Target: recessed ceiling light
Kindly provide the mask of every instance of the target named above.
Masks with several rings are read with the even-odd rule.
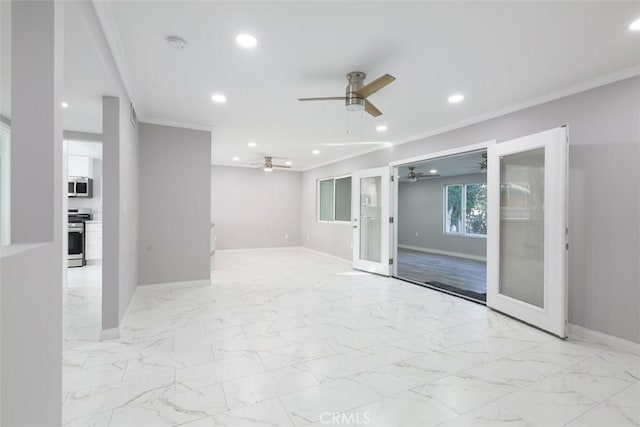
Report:
[[[391,142],[384,142],[384,146],[389,147],[393,146],[393,143]]]
[[[290,166],[292,165],[292,162],[291,161],[287,161],[286,160],[285,165]]]
[[[253,48],[257,46],[257,39],[253,36],[249,34],[244,34],[244,33],[236,36],[236,43],[242,47],[245,48]]]
[[[632,31],[640,31],[640,19],[637,19],[629,25],[629,29]]]
[[[463,101],[464,99],[464,95],[460,94],[454,94],[450,96],[449,95],[448,102],[451,103],[459,103]]]
[[[70,105],[66,102],[61,102],[61,107],[64,108],[68,108],[69,106]]]
[[[436,174],[438,172],[437,169],[431,169],[430,168],[429,173],[434,174]]]
[[[249,142],[248,145],[249,147],[254,148],[258,145],[254,142]]]
[[[378,132],[383,132],[387,130],[389,128],[385,125],[379,125],[375,127]]]
[[[313,155],[317,155],[321,153],[320,152],[319,150],[313,150],[312,153]]]
[[[227,100],[226,96],[225,96],[221,94],[213,94],[211,98],[212,100],[213,101],[217,103],[225,103]]]
[[[237,156],[235,156],[231,158],[233,159],[231,160],[235,161],[239,161],[241,159]]]

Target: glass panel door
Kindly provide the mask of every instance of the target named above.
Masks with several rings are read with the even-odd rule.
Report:
[[[379,274],[390,275],[390,262],[389,258],[390,248],[390,225],[389,221],[390,209],[390,172],[388,166],[364,171],[355,172],[352,177],[352,195],[353,217],[352,224],[354,232],[353,237],[354,258],[353,263],[354,268]]]
[[[499,293],[544,309],[544,148],[502,156],[500,160],[500,277]]]
[[[381,214],[381,176],[361,178],[360,183],[360,222],[359,235],[360,259],[379,263],[382,257],[381,244]]]
[[[498,310],[562,337],[566,337],[566,233],[567,229],[566,208],[567,141],[565,128],[560,128],[494,145],[488,149],[488,282],[487,305]]]

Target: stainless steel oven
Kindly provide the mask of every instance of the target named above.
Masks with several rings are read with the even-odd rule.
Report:
[[[85,237],[84,222],[72,222],[68,224],[68,267],[81,267],[86,264],[85,255]]]
[[[91,209],[68,209],[68,267],[83,267],[86,263],[86,254],[85,250],[86,246],[85,239],[85,221],[91,219]]]
[[[93,179],[86,177],[68,177],[68,197],[82,197],[91,198],[93,195]]]

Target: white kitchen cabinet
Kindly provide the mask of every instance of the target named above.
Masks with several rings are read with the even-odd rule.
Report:
[[[86,156],[70,155],[68,157],[68,176],[73,177],[88,177],[93,178],[93,165],[92,158]]]
[[[93,221],[85,222],[85,256],[87,261],[96,261],[102,259],[102,222]]]

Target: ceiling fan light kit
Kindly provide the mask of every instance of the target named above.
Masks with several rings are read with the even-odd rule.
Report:
[[[415,172],[415,166],[408,166],[409,172],[406,178],[408,182],[414,183],[418,181],[419,179],[432,178],[439,177],[440,175],[436,173],[430,172],[429,174],[425,174],[421,172]]]
[[[264,156],[264,160],[261,162],[256,163],[252,163],[252,165],[255,165],[261,168],[266,172],[271,172],[275,168],[279,168],[288,169],[292,167],[288,164],[286,165],[274,164],[273,161],[273,157],[271,156]],[[291,162],[286,162],[289,163]]]
[[[354,71],[347,74],[347,85],[344,97],[328,97],[306,98],[299,98],[299,101],[315,101],[344,100],[346,110],[354,112],[365,111],[372,116],[375,117],[382,115],[382,112],[369,101],[367,98],[377,92],[395,80],[393,76],[386,74],[375,80],[365,85],[364,81],[366,77],[366,73],[359,71]]]

